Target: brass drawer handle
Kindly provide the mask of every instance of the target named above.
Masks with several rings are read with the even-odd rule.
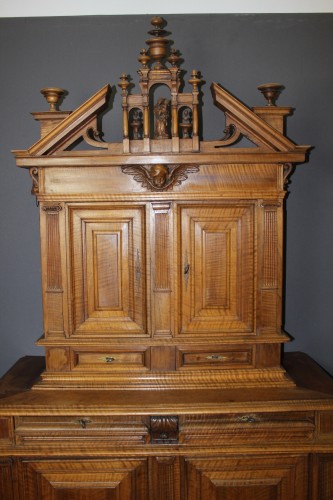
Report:
[[[81,418],[83,419],[79,419],[74,422],[80,424],[80,425],[84,430],[87,426],[87,425],[91,423],[91,420],[90,420],[86,418]]]
[[[248,415],[244,415],[237,417],[237,422],[244,423],[253,423],[258,421],[258,419],[256,415],[251,415],[252,414]]]
[[[212,355],[210,355],[205,358],[208,360],[219,361],[227,359],[227,356],[220,355],[214,354]]]
[[[100,358],[101,360],[107,363],[111,363],[115,361],[116,359],[115,357],[110,355],[111,356],[107,356]]]

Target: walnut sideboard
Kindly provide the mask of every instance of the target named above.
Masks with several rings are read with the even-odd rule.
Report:
[[[215,82],[211,86],[213,100],[225,117],[224,136],[217,140],[203,141],[200,105],[201,75],[193,69],[189,81],[191,92],[184,93],[179,52],[171,48],[162,18],[154,17],[146,48],[140,51],[139,94],[131,93],[130,78],[123,72],[119,84],[122,102],[122,143],[105,142],[99,127],[111,93],[108,84],[72,112],[60,111],[57,104],[64,91],[58,88],[41,89],[51,109],[33,114],[41,125],[41,137],[27,150],[14,152],[18,166],[29,170],[40,211],[41,254],[44,336],[37,343],[45,348],[45,358],[23,357],[4,378],[0,390],[0,494],[4,500],[214,500],[328,500],[333,498],[333,382],[311,359],[299,353],[287,355],[281,364],[282,347],[289,339],[282,326],[284,200],[289,176],[297,164],[305,162],[311,146],[298,146],[284,135],[285,120],[293,109],[275,105],[283,85],[272,83],[259,86],[268,105],[250,109]]]

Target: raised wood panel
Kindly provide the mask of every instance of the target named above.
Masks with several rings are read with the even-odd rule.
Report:
[[[113,446],[143,444],[149,442],[149,435],[148,426],[145,417],[139,416],[97,416],[85,413],[72,416],[50,416],[17,417],[15,425],[15,435],[17,444],[21,446],[36,446],[48,449],[52,444],[57,443],[66,442],[66,447],[73,449],[79,442],[81,451],[84,448],[89,450],[94,443],[100,446]]]
[[[146,327],[146,283],[145,260],[145,220],[144,207],[115,206],[114,208],[99,206],[89,208],[72,206],[70,210],[71,252],[73,291],[73,298],[74,334],[88,334],[108,336],[120,335],[147,334]]]
[[[319,433],[321,438],[327,438],[329,439],[333,437],[333,413],[331,412],[320,412],[319,415]]]
[[[253,456],[248,458],[240,457],[201,459],[186,459],[186,500],[193,500],[297,500],[304,500],[308,499],[307,484],[307,457],[290,456]]]
[[[173,251],[174,246],[172,241],[173,231],[173,215],[172,204],[169,202],[155,202],[151,204],[151,239],[150,241],[152,250],[151,261],[152,287],[152,329],[154,337],[172,338],[174,332],[173,323],[174,313],[172,303],[174,296],[173,290],[174,286]]]
[[[63,205],[59,203],[51,204],[46,203],[41,205],[41,244],[42,266],[43,298],[44,320],[44,330],[46,338],[65,337],[67,319],[65,275],[66,261],[64,243],[64,214]]]
[[[4,418],[0,418],[0,444],[7,443],[5,442],[9,443],[13,441],[13,422],[12,418],[8,417],[2,417]]]
[[[179,457],[165,457],[153,457],[150,462],[151,492],[149,500],[181,500],[180,491],[180,468]]]
[[[73,350],[72,355],[72,367],[77,371],[87,371],[91,370],[104,371],[117,371],[140,370],[147,370],[150,366],[150,349],[143,347],[135,347],[119,349],[119,347],[100,350],[94,349],[96,350],[87,349]]]
[[[206,333],[223,335],[231,332],[236,333],[253,333],[254,322],[254,213],[252,205],[225,206],[213,205],[197,206],[179,206],[179,213],[181,236],[180,254],[181,312],[181,333]]]
[[[314,467],[313,467],[312,490],[312,500],[331,500],[333,497],[333,456],[332,452],[327,454],[320,454],[313,457],[313,461]]]
[[[258,319],[258,327],[261,335],[281,334],[281,305],[282,283],[282,229],[283,225],[282,216],[282,206],[280,201],[264,201],[260,203],[261,211],[261,229],[259,233],[259,238],[261,241],[261,247],[259,250],[259,278],[261,293],[259,300],[260,306],[259,310],[261,313]]]
[[[46,366],[47,370],[52,371],[68,371],[70,368],[70,349],[67,347],[55,347],[51,348],[46,348],[46,356],[45,354],[46,362]]]
[[[96,309],[115,309],[121,307],[121,284],[119,283],[121,266],[120,259],[120,234],[106,234],[96,232],[94,236],[94,254],[96,263],[95,284],[95,305]]]
[[[255,443],[261,442],[268,443],[287,443],[312,442],[315,434],[315,427],[313,414],[305,412],[290,412],[258,413],[249,411],[242,414],[214,415],[206,415],[188,416],[182,421],[180,437],[180,442],[193,445],[199,445],[204,443],[208,445],[216,444]]]
[[[147,489],[147,465],[145,460],[136,459],[118,460],[72,460],[54,460],[44,461],[40,460],[32,461],[21,461],[21,476],[25,480],[21,482],[21,496],[26,500],[131,500],[146,500],[148,496]]]
[[[12,460],[8,459],[9,460],[0,460],[0,499],[7,500],[15,500],[13,485],[13,465]]]
[[[168,198],[173,198],[184,191],[192,193],[198,193],[206,198],[231,192],[233,195],[246,192],[248,198],[256,198],[261,194],[268,191],[275,192],[278,184],[278,172],[276,164],[255,164],[251,158],[251,163],[231,164],[226,154],[215,159],[215,165],[205,165],[203,158],[198,159],[198,154],[192,156],[186,161],[196,163],[200,160],[200,171],[191,174],[183,185],[174,187],[174,193],[168,193]],[[111,195],[115,197],[127,193],[126,197],[137,197],[141,195],[147,198],[147,191],[140,183],[133,180],[131,176],[123,174],[120,167],[112,164],[114,162],[113,158],[108,157],[105,161],[112,168],[108,169],[101,165],[104,161],[103,155],[97,159],[93,157],[85,159],[86,166],[66,166],[65,169],[55,165],[44,170],[44,194],[55,196],[65,196],[67,199],[78,195],[88,197],[93,193],[95,197],[99,195]],[[171,163],[175,161],[175,157],[167,156],[166,161]],[[59,180],[65,177],[67,181],[60,183]],[[72,157],[72,163],[75,164],[75,157]],[[123,160],[118,157],[118,164]],[[208,158],[211,163],[212,158]]]
[[[212,369],[219,368],[217,369],[230,368],[253,366],[253,350],[251,347],[231,346],[226,347],[222,346],[214,345],[214,347],[194,347],[187,348],[181,347],[177,349],[177,369],[192,369],[201,370],[207,368]]]

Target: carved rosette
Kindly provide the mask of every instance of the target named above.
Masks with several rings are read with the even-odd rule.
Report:
[[[134,180],[140,183],[144,187],[151,191],[161,191],[172,190],[174,186],[182,184],[188,178],[188,174],[199,172],[199,166],[179,165],[170,166],[162,164],[156,164],[149,166],[134,165],[132,166],[125,166],[121,167],[123,173],[133,176]]]

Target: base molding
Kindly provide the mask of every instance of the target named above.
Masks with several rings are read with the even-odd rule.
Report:
[[[77,373],[49,372],[45,371],[38,382],[33,386],[34,390],[88,389],[109,390],[129,390],[138,389],[142,390],[177,389],[199,389],[203,387],[207,389],[254,388],[288,388],[295,387],[295,383],[287,374],[282,367],[272,368],[237,370],[210,370],[199,372],[195,371],[181,372],[127,373],[108,373],[94,372],[81,374]]]

